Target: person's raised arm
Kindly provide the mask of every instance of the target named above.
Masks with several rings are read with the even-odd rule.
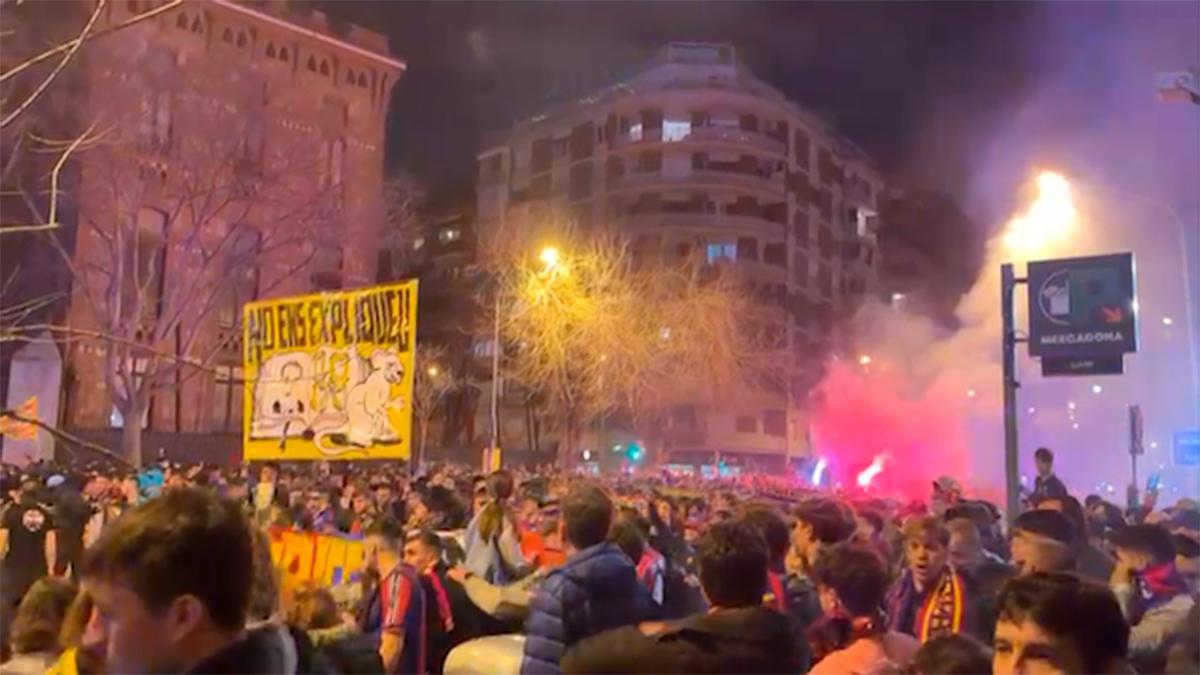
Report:
[[[54,530],[47,530],[46,535],[44,550],[47,568],[49,574],[54,575],[56,567],[57,545],[57,532]]]

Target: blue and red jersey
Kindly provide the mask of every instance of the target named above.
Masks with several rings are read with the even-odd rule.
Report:
[[[382,620],[381,630],[385,633],[395,633],[403,636],[403,648],[398,668],[389,674],[418,675],[425,672],[426,650],[426,600],[418,574],[411,566],[399,562],[388,574],[382,577],[379,588]]]

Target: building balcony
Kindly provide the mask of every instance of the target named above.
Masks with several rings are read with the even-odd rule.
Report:
[[[784,225],[759,217],[723,213],[701,212],[655,212],[626,215],[618,219],[623,228],[634,231],[653,230],[699,230],[735,234],[742,234],[781,241],[786,238],[786,229]]]
[[[674,175],[668,175],[658,171],[628,173],[618,176],[608,176],[608,187],[610,191],[636,190],[657,187],[672,189],[690,187],[747,190],[769,195],[774,199],[780,199],[785,193],[784,175],[780,171],[768,176],[756,173],[709,169],[691,169],[686,172]]]
[[[777,157],[786,157],[787,148],[784,142],[763,133],[735,128],[717,127],[692,127],[686,133],[664,136],[663,130],[653,130],[636,133],[625,132],[612,139],[609,147],[615,150],[632,148],[641,149],[661,144],[703,144],[729,146],[769,153]]]

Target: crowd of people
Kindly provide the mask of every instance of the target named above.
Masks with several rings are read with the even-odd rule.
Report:
[[[970,498],[950,477],[935,481],[927,504],[863,493],[844,494],[801,487],[784,478],[678,479],[644,473],[594,478],[543,467],[480,474],[465,466],[439,465],[413,476],[404,465],[386,462],[269,464],[233,467],[160,465],[136,473],[99,465],[46,463],[3,468],[0,584],[3,656],[0,673],[808,673],[1200,673],[1200,507],[1188,498],[1166,508],[1121,508],[1093,494],[1080,502],[1053,472],[1053,454],[1043,447],[1035,453],[1039,476],[1011,527],[996,505]],[[363,567],[335,584],[282,584],[283,569],[271,552],[271,536],[289,529],[362,540]]]

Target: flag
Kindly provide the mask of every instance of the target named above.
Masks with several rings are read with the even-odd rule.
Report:
[[[33,440],[37,437],[37,426],[31,422],[20,421],[4,414],[0,419],[0,435],[6,435],[14,439]],[[18,416],[25,419],[37,419],[37,396],[32,396],[13,412]]]

